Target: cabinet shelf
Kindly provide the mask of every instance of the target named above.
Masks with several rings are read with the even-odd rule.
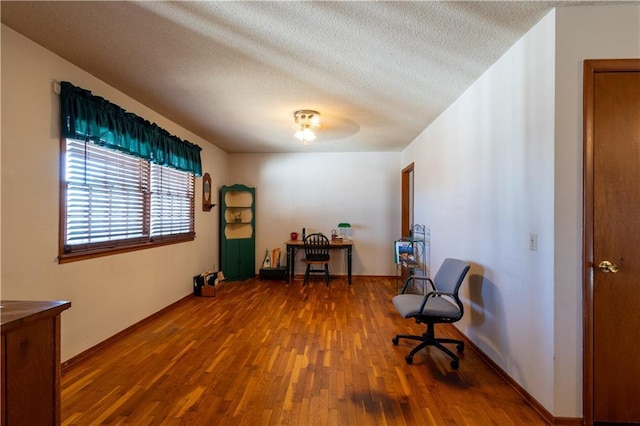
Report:
[[[411,232],[409,236],[401,238],[399,241],[406,242],[411,246],[412,250],[413,259],[405,260],[398,260],[396,264],[398,272],[398,290],[404,277],[416,275],[430,277],[430,230],[425,225],[415,224],[411,227]]]
[[[405,262],[400,262],[400,266],[406,269],[421,269],[422,267],[422,265],[418,262],[407,261]]]

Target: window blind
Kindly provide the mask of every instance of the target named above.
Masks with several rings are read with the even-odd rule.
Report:
[[[194,238],[194,179],[193,174],[150,163],[145,160],[90,142],[66,139],[65,160],[65,188],[66,198],[63,208],[65,219],[64,254],[106,249],[186,237]]]
[[[194,228],[194,180],[189,174],[173,169],[151,164],[151,226],[150,230],[151,236],[154,240],[160,240],[168,236],[192,233]]]

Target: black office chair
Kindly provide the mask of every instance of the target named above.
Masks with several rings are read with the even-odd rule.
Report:
[[[308,284],[310,273],[324,273],[327,288],[329,284],[329,260],[330,262],[329,247],[330,242],[327,237],[321,233],[314,233],[306,236],[304,240],[305,259],[302,260],[306,265],[305,275],[303,285]],[[321,269],[316,269],[320,266],[324,267]]]
[[[392,299],[394,306],[401,315],[406,318],[414,318],[417,323],[425,323],[428,329],[422,336],[410,335],[396,335],[392,340],[393,344],[397,346],[400,338],[421,341],[405,358],[407,364],[412,364],[414,355],[422,349],[428,346],[435,346],[444,352],[452,358],[451,367],[456,370],[459,366],[459,357],[443,345],[443,343],[457,344],[457,351],[461,353],[464,351],[464,341],[445,338],[436,338],[434,331],[436,323],[451,323],[459,321],[463,316],[464,312],[463,305],[458,296],[459,289],[470,267],[466,262],[456,259],[446,258],[433,279],[420,276],[411,276],[406,280],[401,292]],[[421,289],[421,294],[408,294],[407,290],[416,288]]]

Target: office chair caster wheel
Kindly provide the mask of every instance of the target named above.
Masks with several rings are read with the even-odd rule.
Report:
[[[456,360],[452,360],[450,364],[452,369],[457,370],[459,367],[459,362]]]
[[[392,343],[396,346],[397,346],[399,342],[399,338],[396,336],[397,337],[392,338]]]
[[[464,352],[464,345],[465,344],[461,343],[457,345],[457,351],[461,353]]]
[[[409,355],[408,354],[405,358],[407,364],[411,365],[413,361],[413,356]]]

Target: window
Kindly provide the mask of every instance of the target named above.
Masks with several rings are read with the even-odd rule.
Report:
[[[106,100],[63,80],[60,85],[61,162],[59,263],[194,239],[194,177],[202,175],[200,147],[171,134],[157,125]]]
[[[62,143],[61,222],[60,263],[75,260],[176,242],[194,240],[194,174],[151,163],[144,159],[101,146],[90,141],[86,142],[73,139],[63,139]]]

